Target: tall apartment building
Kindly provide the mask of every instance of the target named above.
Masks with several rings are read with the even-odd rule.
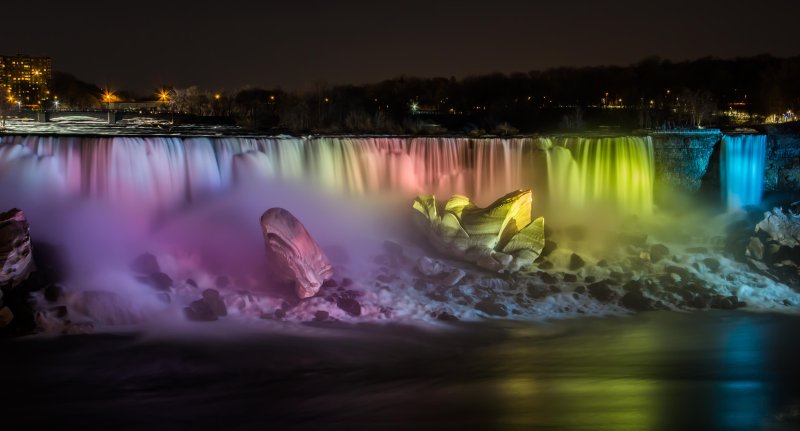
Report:
[[[10,56],[0,56],[0,92],[7,101],[25,106],[34,107],[51,98],[50,85],[52,77],[52,60],[48,57],[34,57],[22,55]]]

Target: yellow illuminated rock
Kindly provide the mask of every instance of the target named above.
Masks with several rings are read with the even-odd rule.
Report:
[[[467,196],[455,195],[447,201],[441,214],[433,195],[419,195],[412,205],[418,214],[417,220],[428,236],[432,244],[438,251],[473,263],[486,269],[501,272],[514,272],[531,265],[540,254],[544,245],[544,219],[540,217],[531,222],[532,194],[530,190],[517,190],[504,196],[485,208],[475,206]]]

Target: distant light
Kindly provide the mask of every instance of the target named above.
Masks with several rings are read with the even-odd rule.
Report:
[[[419,106],[416,102],[412,102],[410,106],[412,112],[417,112],[419,108]]]
[[[159,101],[164,102],[168,102],[170,98],[170,95],[169,91],[164,89],[165,90],[162,90],[158,93]]]
[[[220,100],[221,96],[219,93],[218,93],[214,94],[215,101],[216,100]]]

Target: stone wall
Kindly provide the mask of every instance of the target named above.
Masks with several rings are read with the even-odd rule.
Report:
[[[764,192],[796,193],[800,192],[800,124],[765,126],[761,131],[767,134],[767,147]]]
[[[657,196],[660,191],[672,190],[688,194],[695,194],[700,191],[703,179],[706,174],[712,154],[721,137],[720,132],[711,132],[695,134],[658,134],[652,135],[655,163],[655,189]]]

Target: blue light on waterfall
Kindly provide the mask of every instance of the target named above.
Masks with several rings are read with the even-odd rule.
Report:
[[[760,204],[763,190],[766,148],[766,135],[739,135],[737,136],[723,136],[722,141],[721,164],[721,181],[722,197],[729,210],[734,210],[749,205],[755,205]]]

